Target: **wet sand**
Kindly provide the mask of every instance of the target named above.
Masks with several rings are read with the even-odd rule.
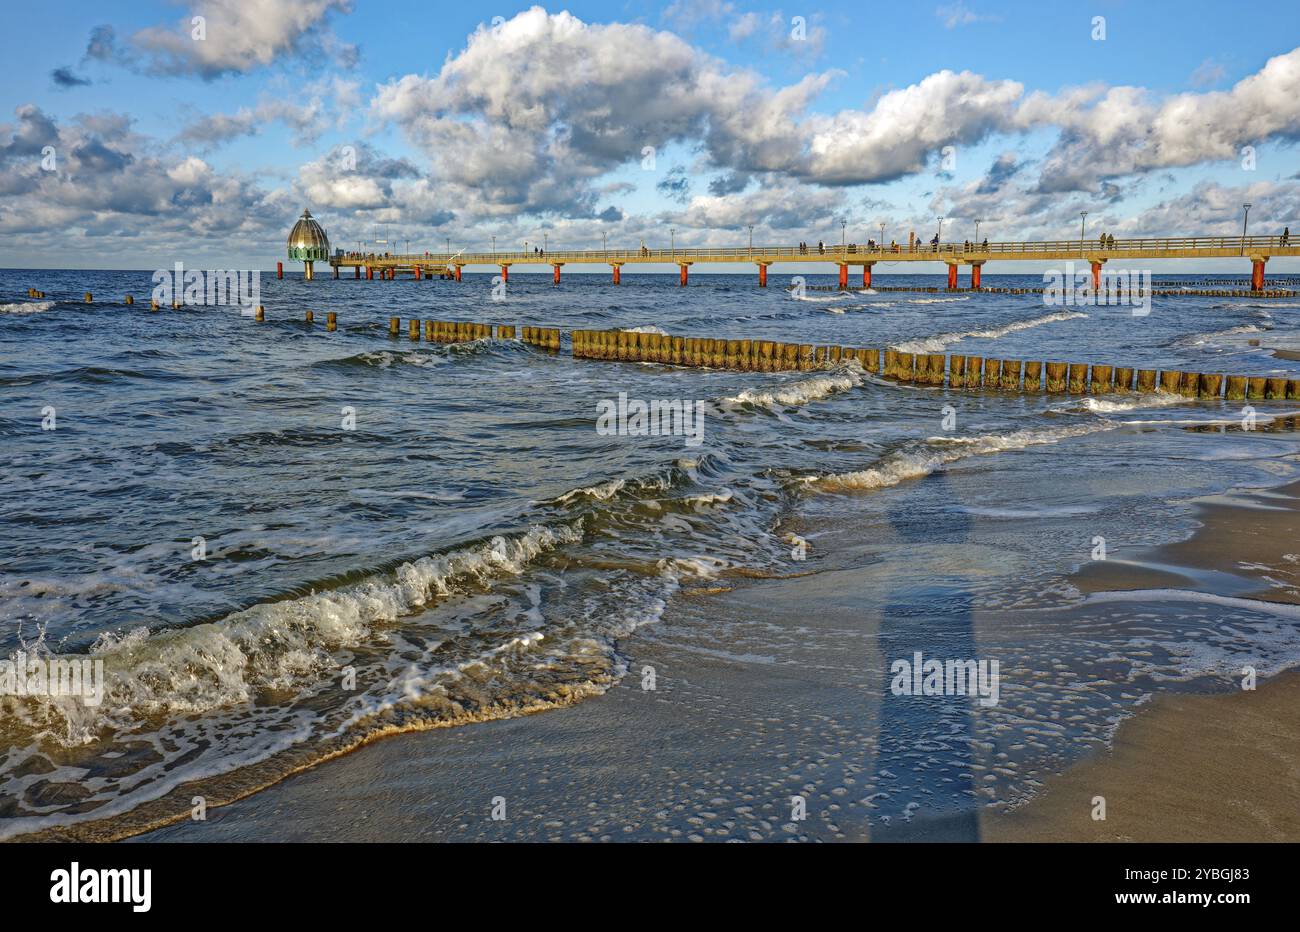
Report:
[[[1045,792],[1009,814],[991,814],[982,821],[985,838],[996,841],[1200,841],[1204,842],[1299,841],[1300,833],[1300,673],[1289,672],[1251,690],[1217,695],[1163,694],[1119,728],[1111,751],[1078,764],[1048,783]],[[1196,588],[1208,578],[1221,583],[1226,572],[1244,583],[1235,595],[1294,603],[1300,599],[1300,482],[1273,490],[1220,496],[1198,502],[1198,516],[1203,525],[1191,538],[1155,549],[1139,562],[1095,562],[1079,570],[1075,583],[1083,591],[1163,587]],[[1106,820],[1092,819],[1093,797],[1106,798]]]
[[[467,727],[393,736],[301,773],[231,805],[210,809],[207,823],[182,821],[139,837],[151,841],[547,840],[838,841],[873,840],[1300,840],[1300,714],[1300,674],[1286,674],[1252,692],[1212,695],[1165,692],[1120,726],[1111,750],[1066,761],[1038,795],[1009,814],[988,806],[881,825],[871,802],[875,794],[914,791],[879,763],[882,758],[880,716],[880,670],[881,617],[854,601],[886,578],[857,557],[820,564],[818,572],[775,578],[728,577],[678,594],[660,623],[643,627],[621,645],[630,673],[605,695],[558,711]],[[1070,580],[1082,590],[1184,587],[1283,601],[1299,602],[1300,566],[1284,556],[1300,549],[1300,483],[1267,492],[1219,496],[1197,503],[1198,531],[1188,540],[1152,550],[1136,560],[1089,563]],[[923,558],[956,568],[979,558],[963,540],[930,533]],[[806,797],[808,819],[791,821],[790,797]],[[1106,796],[1107,821],[1092,821],[1092,798]],[[849,549],[852,537],[822,537],[821,547]],[[654,669],[655,689],[642,689],[645,668]],[[492,820],[493,805],[504,802],[506,819]],[[918,618],[919,627],[940,625],[943,618]]]
[[[991,841],[1270,842],[1300,841],[1300,713],[1300,674],[1285,674],[1253,691],[1219,695],[1166,694],[1155,699],[1145,711],[1121,724],[1112,751],[1077,765],[1047,784],[1047,791],[1019,810],[984,817],[983,837]],[[1105,798],[1106,820],[1093,820],[1093,801],[1098,795]]]

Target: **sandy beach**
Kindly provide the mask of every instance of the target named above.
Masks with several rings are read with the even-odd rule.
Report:
[[[1251,692],[1205,695],[1180,690],[1161,694],[1118,727],[1111,749],[1082,749],[1061,765],[1032,800],[1009,813],[990,805],[884,823],[873,817],[875,795],[902,792],[905,779],[891,762],[908,755],[906,728],[886,735],[878,725],[882,699],[877,679],[862,672],[880,669],[880,618],[854,609],[851,594],[877,582],[870,569],[835,569],[854,544],[848,535],[823,539],[827,569],[783,578],[734,577],[679,594],[660,624],[641,629],[621,645],[631,672],[604,696],[549,713],[467,727],[394,736],[304,772],[234,804],[211,810],[205,824],[186,820],[139,837],[152,841],[538,840],[845,841],[866,840],[1300,840],[1294,801],[1300,788],[1300,722],[1294,714],[1300,676],[1287,673]],[[1280,552],[1299,530],[1298,484],[1268,492],[1220,496],[1196,504],[1201,528],[1188,540],[1156,549],[1138,560],[1089,564],[1075,579],[1081,591],[1203,586],[1208,582],[1273,601],[1296,601],[1294,566]],[[750,650],[757,629],[788,631],[796,648],[778,658]],[[975,754],[966,765],[979,780],[998,765]],[[1107,797],[1106,821],[1092,821],[1092,797]],[[791,820],[790,797],[806,799],[807,819]],[[929,559],[953,560],[958,544],[946,554],[941,541]],[[644,669],[654,668],[655,690],[642,689]],[[491,819],[494,802],[505,805],[504,820]]]

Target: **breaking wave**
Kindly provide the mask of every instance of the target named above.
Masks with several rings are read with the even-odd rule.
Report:
[[[1118,425],[1101,422],[1050,429],[1027,429],[1004,434],[994,434],[970,437],[934,437],[926,439],[921,446],[889,453],[878,465],[862,470],[805,478],[800,481],[825,491],[850,491],[886,488],[908,480],[921,478],[948,464],[970,457],[1024,449],[1031,446],[1056,443],[1063,440],[1111,429]]]
[[[36,302],[28,302],[0,304],[0,313],[23,314],[28,314],[41,313],[47,311],[53,307],[56,302],[50,301],[38,301]]]
[[[864,374],[859,367],[846,367],[814,377],[802,379],[767,389],[745,389],[735,395],[721,399],[722,405],[752,405],[768,408],[801,406],[859,386],[865,381]]]
[[[916,353],[936,353],[950,345],[969,338],[978,339],[996,339],[1020,331],[1056,322],[1088,317],[1086,313],[1074,311],[1058,311],[1032,319],[1013,322],[1000,327],[983,330],[944,333],[898,344],[895,348],[901,352]]]

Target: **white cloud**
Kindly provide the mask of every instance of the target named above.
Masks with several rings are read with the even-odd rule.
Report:
[[[1100,180],[1165,168],[1239,158],[1242,147],[1274,139],[1300,139],[1300,48],[1270,59],[1260,71],[1237,82],[1229,91],[1178,94],[1159,102],[1143,89],[1129,86],[1076,88],[1057,95],[1031,94],[1024,102],[1016,118],[1021,125],[1060,128],[1060,138],[1046,159],[1041,182],[1044,190],[1061,191],[1095,188]]]
[[[287,56],[317,54],[345,64],[355,61],[355,49],[338,41],[325,25],[329,14],[351,12],[350,0],[199,0],[173,27],[153,26],[138,31],[129,38],[130,51],[113,48],[112,32],[96,30],[88,56],[134,64],[154,73],[195,75],[208,79],[223,75],[249,72]],[[204,39],[196,38],[194,17],[203,17]]]

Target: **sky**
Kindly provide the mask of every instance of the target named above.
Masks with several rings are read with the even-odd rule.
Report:
[[[296,216],[309,207],[338,248],[411,251],[504,248],[619,248],[724,245],[799,242],[931,239],[943,218],[943,240],[1005,239],[1077,239],[1085,210],[1088,236],[1240,235],[1246,202],[1252,234],[1300,230],[1300,3],[1259,0],[1236,6],[1199,2],[949,3],[872,4],[828,2],[758,6],[739,0],[578,3],[548,6],[351,0],[88,1],[33,4],[7,18],[6,71],[0,90],[0,266],[89,268],[274,267]],[[1268,271],[1300,270],[1300,260],[1274,259]],[[1197,268],[1244,273],[1231,259]],[[1027,270],[1003,262],[985,272]]]

